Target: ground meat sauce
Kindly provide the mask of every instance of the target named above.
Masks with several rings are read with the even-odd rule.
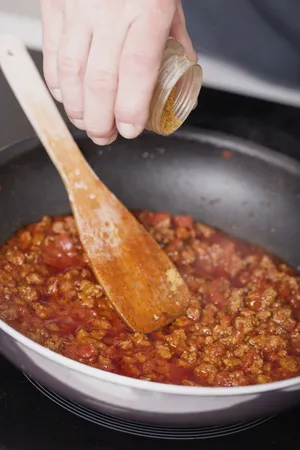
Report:
[[[80,243],[73,218],[69,217],[44,218],[40,222],[24,228],[0,249],[0,318],[31,339],[60,354],[96,368],[144,380],[193,386],[236,386],[263,383],[289,378],[300,374],[300,280],[290,268],[260,248],[247,244],[200,223],[187,216],[172,216],[166,212],[156,213],[142,211],[135,215],[154,237],[178,268],[191,291],[192,299],[186,314],[171,325],[148,336],[131,332],[118,317],[93,275]]]

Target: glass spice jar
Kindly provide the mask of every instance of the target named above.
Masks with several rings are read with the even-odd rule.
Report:
[[[165,136],[169,135],[176,131],[183,123],[187,118],[197,103],[198,96],[202,85],[202,69],[200,65],[188,59],[181,44],[173,38],[169,38],[165,50],[163,60],[156,85],[154,91],[150,106],[148,122],[147,121],[146,129]]]

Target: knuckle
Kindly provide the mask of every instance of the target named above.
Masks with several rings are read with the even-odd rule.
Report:
[[[134,54],[129,54],[124,56],[124,60],[122,69],[121,69],[123,73],[130,75],[134,74],[137,78],[142,74],[148,74],[156,68],[157,64],[157,58],[154,56],[136,53],[132,53]]]
[[[44,39],[43,44],[43,53],[47,55],[48,54],[56,54],[58,50],[58,44],[55,40],[51,39]]]
[[[115,113],[116,120],[117,122],[121,122],[133,124],[139,124],[145,122],[146,118],[144,117],[145,115],[141,109],[137,108],[126,107],[120,106],[116,106]]]
[[[117,88],[117,75],[105,70],[99,69],[91,71],[91,73],[87,75],[85,82],[88,89],[92,92],[97,93],[103,89],[111,91],[115,91]]]
[[[73,58],[63,55],[59,60],[59,69],[62,74],[74,77],[80,77],[82,74],[83,70],[83,66],[81,62],[75,58]]]

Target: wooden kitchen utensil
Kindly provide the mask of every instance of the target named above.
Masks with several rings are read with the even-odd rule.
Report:
[[[53,101],[29,54],[23,44],[16,37],[0,34],[0,65],[5,76],[22,108],[57,169],[65,185],[76,222],[82,244],[93,268],[95,276],[104,289],[118,313],[131,329],[140,332],[148,333],[166,325],[184,313],[189,301],[189,292],[180,275],[167,256],[154,240],[115,196],[98,178],[86,161],[72,137]]]

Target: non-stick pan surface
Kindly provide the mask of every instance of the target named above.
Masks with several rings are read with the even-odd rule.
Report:
[[[148,133],[133,141],[120,140],[110,147],[102,149],[96,146],[80,132],[75,136],[88,161],[105,184],[130,208],[149,209],[191,214],[195,218],[265,247],[296,267],[300,267],[300,162],[254,144],[226,136],[200,131],[181,131],[168,139]],[[44,215],[64,214],[70,212],[67,195],[56,171],[38,140],[33,138],[4,149],[0,152],[0,243],[4,241],[22,225],[38,220]]]

